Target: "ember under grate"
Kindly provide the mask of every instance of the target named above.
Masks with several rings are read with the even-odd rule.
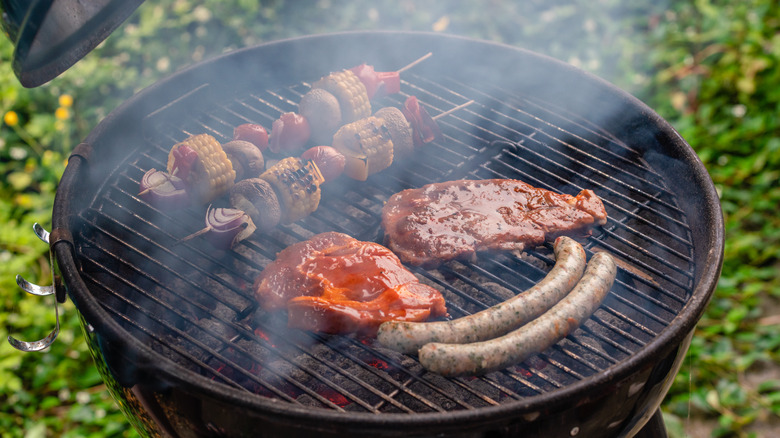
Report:
[[[164,168],[169,146],[191,134],[208,133],[226,142],[237,124],[252,122],[269,126],[280,112],[293,111],[310,84],[302,83],[270,90],[253,90],[240,98],[211,102],[205,111],[189,104],[208,94],[208,86],[196,87],[177,101],[148,116],[144,126],[149,148],[129,157],[80,216],[78,247],[83,278],[103,306],[124,328],[157,351],[189,369],[240,390],[305,406],[349,412],[398,413],[440,412],[503,404],[549,392],[593,375],[623,361],[658,335],[684,306],[691,292],[693,277],[690,234],[674,194],[637,151],[618,141],[610,132],[549,102],[483,83],[481,89],[448,76],[435,79],[405,73],[401,90],[417,96],[434,116],[472,98],[476,103],[439,121],[446,139],[423,148],[413,162],[401,163],[367,181],[325,187],[320,208],[308,218],[265,235],[255,235],[233,251],[220,254],[198,239],[175,246],[176,241],[203,226],[203,211],[166,212],[157,210],[135,197],[142,174],[151,167]],[[400,190],[441,180],[495,178],[518,178],[538,187],[573,194],[586,187],[595,190],[604,200],[611,220],[584,243],[589,252],[610,251],[624,265],[610,294],[596,314],[571,336],[523,364],[479,378],[448,379],[425,371],[415,359],[383,348],[372,340],[287,330],[283,316],[259,312],[251,296],[251,284],[258,273],[285,247],[322,231],[337,230],[364,240],[381,240],[380,210],[387,197]],[[451,262],[434,271],[414,270],[420,278],[443,292],[452,317],[460,317],[498,303],[539,281],[553,264],[550,247],[521,254],[507,253],[482,256],[477,262]],[[407,94],[387,98],[381,105],[401,105]]]

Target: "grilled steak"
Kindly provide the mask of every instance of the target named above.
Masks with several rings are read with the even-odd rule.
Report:
[[[445,303],[439,291],[422,283],[404,267],[392,252],[377,243],[360,241],[342,233],[330,232],[317,235],[306,241],[294,244],[279,252],[275,261],[268,265],[254,283],[255,296],[263,308],[270,311],[288,309],[288,326],[307,330],[331,333],[359,332],[365,334],[374,334],[381,323],[392,320],[405,321],[422,321],[432,317],[447,315]]]
[[[533,187],[521,181],[504,179],[486,180],[461,180],[430,184],[417,189],[408,189],[392,195],[382,210],[382,223],[385,233],[385,243],[404,263],[433,267],[444,261],[475,256],[476,252],[490,250],[521,250],[542,244],[546,240],[562,235],[588,235],[592,226],[605,224],[607,217],[602,201],[590,190],[582,190],[576,197]]]

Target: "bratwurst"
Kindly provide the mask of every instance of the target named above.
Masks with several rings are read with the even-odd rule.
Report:
[[[377,339],[385,346],[403,353],[416,353],[425,343],[436,342],[451,344],[456,343],[470,343],[494,338],[515,329],[542,314],[567,295],[581,278],[586,264],[586,254],[581,245],[569,237],[561,236],[555,240],[554,248],[556,263],[544,279],[529,289],[497,305],[468,316],[449,321],[427,322],[411,322],[391,321],[383,323],[378,330]]]
[[[429,343],[420,348],[418,355],[421,364],[427,369],[446,376],[479,375],[502,369],[521,362],[532,355],[543,351],[568,335],[594,313],[611,288],[616,276],[617,268],[612,256],[605,252],[599,252],[592,257],[581,280],[567,296],[543,315],[516,330],[501,337],[485,341],[467,344]]]
[[[418,266],[433,267],[448,260],[474,257],[477,252],[489,250],[522,250],[542,244],[546,240],[562,235],[588,235],[592,226],[606,224],[607,214],[601,199],[591,190],[583,190],[577,195],[560,194],[531,186],[521,181],[508,179],[490,179],[486,180],[461,180],[430,184],[420,188],[404,190],[391,196],[382,211],[382,224],[385,234],[385,243],[403,262]]]

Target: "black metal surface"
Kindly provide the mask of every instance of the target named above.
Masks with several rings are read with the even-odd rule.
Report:
[[[105,120],[84,142],[91,146],[68,166],[55,204],[55,226],[73,230],[72,248],[55,248],[70,280],[70,295],[86,318],[111,346],[112,372],[126,387],[141,383],[165,394],[181,391],[221,405],[238,407],[245,418],[282,429],[336,433],[345,429],[388,434],[469,433],[473,430],[508,432],[518,427],[543,433],[566,429],[615,436],[644,423],[655,410],[679,364],[686,342],[714,287],[722,258],[722,222],[711,181],[693,152],[665,122],[638,101],[599,80],[547,58],[503,46],[428,34],[360,33],[305,38],[243,50],[178,74],[133,98]],[[611,220],[583,242],[589,252],[608,251],[623,263],[616,284],[601,307],[581,328],[549,350],[517,366],[479,378],[446,379],[422,369],[416,359],[381,348],[371,339],[288,331],[282,315],[266,315],[251,298],[251,282],[280,249],[319,232],[337,230],[364,240],[381,240],[379,216],[383,202],[400,189],[460,178],[517,178],[542,188],[572,194],[589,187],[603,199]],[[252,122],[269,126],[280,112],[293,111],[310,83],[326,73],[366,61],[385,71],[395,69],[430,50],[435,56],[402,76],[402,93],[375,104],[398,106],[408,94],[416,95],[433,116],[473,98],[475,104],[439,120],[445,138],[420,150],[413,160],[398,163],[364,183],[344,181],[324,188],[320,209],[300,222],[249,239],[231,252],[217,252],[203,241],[175,243],[203,225],[203,210],[177,212],[158,211],[136,197],[139,179],[148,168],[164,168],[169,146],[191,134],[208,133],[226,142],[237,124]],[[541,280],[553,262],[548,246],[525,254],[489,254],[474,262],[451,262],[434,271],[414,270],[422,279],[442,291],[454,318],[495,304]]]
[[[0,7],[3,29],[15,46],[13,65],[14,72],[24,87],[36,87],[49,81],[65,71],[82,58],[104,40],[120,25],[121,25],[144,0],[0,0]]]

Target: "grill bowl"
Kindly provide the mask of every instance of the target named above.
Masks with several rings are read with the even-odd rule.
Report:
[[[558,61],[517,48],[456,37],[420,33],[362,32],[302,37],[240,50],[183,70],[135,95],[103,120],[72,154],[55,199],[52,247],[70,296],[84,320],[85,333],[106,381],[135,427],[178,435],[291,436],[358,434],[429,436],[540,435],[617,436],[636,432],[655,412],[680,365],[694,327],[714,290],[723,257],[723,223],[714,185],[697,156],[671,126],[640,101],[600,79]],[[381,240],[378,213],[386,197],[399,190],[439,180],[515,177],[536,186],[571,194],[589,187],[604,199],[611,221],[583,242],[588,252],[611,251],[623,264],[616,285],[595,316],[562,342],[518,366],[477,379],[445,379],[421,370],[413,357],[393,355],[367,340],[286,332],[254,307],[245,286],[282,247],[325,230],[345,231],[362,240]],[[415,94],[434,116],[472,98],[476,103],[439,121],[446,138],[425,148],[411,163],[398,163],[365,183],[356,182],[325,188],[321,209],[299,223],[248,240],[233,252],[218,254],[196,242],[172,249],[174,241],[202,226],[202,212],[167,213],[150,208],[135,196],[140,175],[150,167],[162,167],[169,147],[188,135],[207,132],[226,142],[236,124],[252,122],[268,126],[281,112],[292,111],[309,84],[326,73],[365,62],[381,70],[393,70],[430,50],[435,56],[403,74],[402,93],[379,104],[397,106],[407,94]],[[435,272],[416,270],[417,275],[443,289],[453,314],[467,314],[501,300],[484,281],[515,293],[541,278],[552,263],[548,246],[521,255],[486,255],[476,262],[449,263]],[[247,359],[272,372],[265,375]],[[368,363],[379,358],[388,368]]]

